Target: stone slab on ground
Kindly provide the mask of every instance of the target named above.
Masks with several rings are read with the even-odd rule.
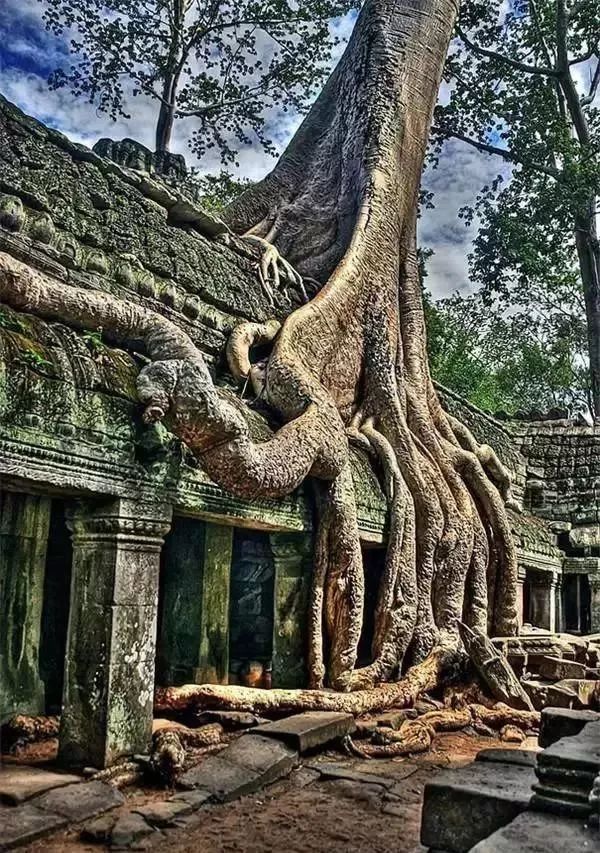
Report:
[[[255,729],[255,733],[280,740],[302,754],[310,750],[327,744],[354,732],[356,728],[353,715],[334,712],[305,712],[262,725]]]
[[[0,805],[0,851],[7,851],[31,842],[48,833],[59,829],[67,824],[67,819],[59,815],[50,813],[37,808],[28,802],[18,807],[5,805]]]
[[[581,821],[562,818],[552,815],[527,811],[521,814],[510,823],[473,847],[471,853],[536,853],[585,853],[600,849],[600,838],[595,830],[585,827]]]
[[[146,837],[154,833],[155,829],[139,814],[135,812],[127,812],[118,818],[112,830],[110,840],[112,849],[121,849],[131,847]]]
[[[341,779],[367,785],[376,785],[387,790],[390,789],[397,783],[398,779],[389,777],[375,773],[371,773],[367,770],[357,769],[356,766],[350,766],[346,763],[339,762],[324,762],[311,765],[314,769],[319,771],[323,779]]]
[[[228,801],[253,792],[289,774],[298,763],[298,753],[277,740],[255,734],[247,734],[236,740],[217,755],[210,756],[180,776],[178,781],[178,785],[189,790],[196,788],[209,792],[218,801]]]
[[[184,801],[162,801],[150,803],[137,807],[133,811],[137,814],[141,815],[149,824],[155,827],[162,828],[176,826],[179,820],[192,812],[192,806]]]
[[[171,799],[171,801],[178,802],[182,802],[187,804],[191,807],[192,811],[196,811],[213,798],[211,792],[206,790],[197,788],[198,789],[186,790],[174,795]]]
[[[421,841],[425,846],[454,853],[466,853],[477,843],[508,823],[529,806],[532,794],[532,786],[536,780],[533,769],[526,766],[481,761],[456,770],[444,771],[427,783],[425,787],[421,828]]]
[[[81,777],[72,774],[55,772],[32,766],[3,764],[0,773],[0,801],[13,806],[51,790],[75,783],[81,782]]]
[[[584,664],[558,657],[545,656],[542,659],[539,666],[540,675],[544,678],[549,680],[558,681],[565,679],[574,679],[585,678],[586,674],[586,667]]]
[[[261,784],[265,786],[280,778],[289,774],[299,761],[298,752],[277,740],[257,734],[246,734],[236,740],[220,753],[220,757],[234,764],[250,769],[261,777]]]
[[[124,796],[117,788],[100,781],[90,781],[53,790],[31,800],[31,804],[40,809],[60,815],[75,823],[88,820],[123,804],[125,800]]]
[[[533,750],[491,748],[482,750],[476,755],[476,761],[514,764],[527,767],[535,768],[538,752]]]
[[[588,722],[592,722],[600,719],[600,715],[596,712],[587,710],[574,710],[550,707],[542,709],[539,743],[544,749],[564,737],[570,737],[578,734]]]
[[[207,791],[213,799],[226,802],[253,792],[261,787],[260,775],[246,767],[234,764],[221,757],[222,754],[209,756],[196,766],[191,768],[179,777],[177,785],[190,790],[197,788]]]

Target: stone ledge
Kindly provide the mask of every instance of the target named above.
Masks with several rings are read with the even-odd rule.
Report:
[[[443,772],[425,785],[421,830],[421,841],[424,846],[455,853],[466,853],[476,844],[511,821],[528,808],[532,794],[532,785],[536,781],[533,769],[526,766],[481,761],[457,770]]]
[[[255,730],[256,734],[279,740],[287,744],[302,754],[310,750],[324,745],[354,732],[356,728],[353,716],[349,714],[330,712],[308,712],[295,715],[259,726]]]

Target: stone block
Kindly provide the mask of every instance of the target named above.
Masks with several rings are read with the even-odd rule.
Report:
[[[87,820],[119,806],[123,804],[125,800],[124,796],[117,788],[100,781],[85,782],[50,791],[30,801],[31,805],[39,809],[57,814],[74,823]]]
[[[0,805],[0,851],[7,851],[15,847],[24,845],[46,834],[59,829],[67,824],[67,819],[63,816],[44,811],[27,803],[19,807]]]
[[[158,828],[163,828],[176,826],[179,819],[191,813],[193,811],[191,804],[181,801],[169,800],[171,801],[154,802],[135,808],[134,812],[140,815],[151,825]]]
[[[211,800],[212,796],[211,792],[203,789],[194,789],[192,790],[186,790],[174,795],[171,799],[172,801],[185,803],[191,807],[192,811],[195,811]]]
[[[126,848],[133,846],[142,839],[154,832],[154,828],[139,814],[135,812],[127,812],[119,816],[111,832],[111,846],[113,849]]]
[[[591,679],[566,679],[556,684],[554,688],[559,689],[568,690],[576,695],[579,703],[585,707],[590,705],[593,697],[597,691],[600,696],[600,685],[597,679]],[[550,704],[554,705],[557,704],[553,702]]]
[[[0,801],[14,806],[49,790],[80,782],[80,777],[71,774],[51,772],[38,767],[4,764],[0,771]]]
[[[293,768],[298,764],[298,753],[281,742],[277,740],[255,734],[247,734],[236,740],[220,753],[220,757],[227,761],[247,768],[258,774],[261,778],[261,785],[266,785],[290,773]]]
[[[236,740],[216,756],[210,756],[195,767],[190,769],[179,778],[178,783],[183,788],[198,788],[208,792],[220,801],[228,801],[255,791],[290,773],[298,762],[298,753],[273,739],[252,734]]]
[[[544,748],[549,746],[562,738],[578,734],[587,723],[600,719],[600,714],[586,710],[572,710],[552,707],[542,709],[539,742],[540,746]]]
[[[553,815],[527,811],[521,814],[508,824],[474,846],[470,853],[531,853],[575,853],[579,851],[593,851],[599,843],[594,830],[584,826],[581,821],[561,818]]]
[[[231,730],[253,728],[264,723],[268,723],[269,720],[248,712],[211,710],[201,711],[196,717],[195,720],[196,725],[201,726],[211,723],[220,723],[227,730]]]
[[[354,732],[356,728],[353,715],[333,712],[309,712],[295,715],[259,726],[254,733],[281,740],[302,754],[310,750],[324,745]]]
[[[533,705],[536,710],[541,710],[545,707],[576,708],[580,707],[580,701],[576,692],[564,686],[565,682],[554,683],[531,680],[525,680],[520,683],[531,700]]]
[[[196,788],[209,792],[210,796],[219,801],[226,802],[254,792],[261,787],[260,775],[246,767],[228,762],[220,754],[209,756],[198,765],[188,770],[179,777],[178,786],[190,790]]]
[[[535,775],[531,767],[491,762],[476,762],[464,768],[441,773],[425,785],[421,830],[421,841],[425,846],[454,853],[463,853],[511,821],[529,806]]]
[[[535,768],[538,752],[531,750],[513,749],[493,748],[481,750],[476,756],[476,761],[488,762],[506,764],[514,764],[526,767]]]
[[[553,681],[560,681],[566,679],[572,679],[585,678],[586,674],[586,669],[585,665],[573,660],[567,660],[561,658],[546,656],[542,658],[539,667],[540,675],[544,678]]]

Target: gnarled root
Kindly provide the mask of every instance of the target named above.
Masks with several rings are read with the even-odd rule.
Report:
[[[401,756],[427,751],[431,746],[437,732],[446,731],[459,731],[472,725],[481,733],[493,735],[495,730],[500,732],[500,737],[508,742],[522,742],[526,732],[535,730],[540,724],[540,715],[536,712],[516,711],[500,703],[491,709],[475,704],[461,709],[445,709],[428,712],[416,719],[405,721],[398,730],[380,727],[373,733],[373,743],[352,743],[351,747],[352,751],[366,758]]]
[[[264,714],[271,712],[336,711],[358,715],[394,708],[410,707],[419,695],[432,689],[439,683],[447,665],[453,662],[455,656],[442,649],[435,649],[427,659],[409,670],[399,682],[382,684],[370,689],[347,693],[338,693],[321,690],[311,690],[257,689],[238,686],[204,685],[158,688],[155,694],[155,709],[158,713],[192,711],[211,708],[225,708]]]

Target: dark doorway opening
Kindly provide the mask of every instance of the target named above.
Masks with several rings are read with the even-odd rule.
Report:
[[[385,568],[386,549],[379,547],[362,546],[365,590],[363,625],[358,647],[358,666],[366,666],[372,662],[372,644],[374,635],[375,615],[381,579]]]
[[[45,686],[45,696],[46,712],[50,714],[59,714],[61,709],[70,601],[70,591],[73,553],[70,533],[66,523],[64,501],[54,500],[52,504],[46,556],[39,662],[40,674]]]

